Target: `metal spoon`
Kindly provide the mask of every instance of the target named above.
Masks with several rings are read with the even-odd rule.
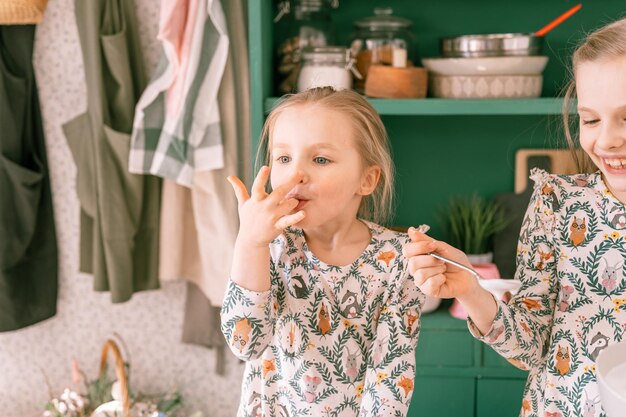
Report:
[[[429,252],[428,255],[432,256],[445,262],[455,266],[468,272],[475,276],[479,280],[484,280],[484,278],[476,271],[472,268],[450,259],[434,252]],[[421,233],[426,233],[431,227],[425,224],[423,224],[419,226],[415,229]]]
[[[428,254],[433,257],[441,260],[447,263],[451,264],[472,274],[479,280],[484,280],[484,278],[476,271],[472,268],[450,259],[438,254],[433,252],[429,252]]]

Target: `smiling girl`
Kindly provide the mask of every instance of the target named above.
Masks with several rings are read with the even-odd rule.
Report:
[[[600,404],[595,363],[600,351],[626,337],[626,20],[620,20],[589,35],[573,55],[574,80],[569,88],[564,108],[569,109],[569,99],[576,95],[580,137],[573,139],[568,127],[568,114],[564,113],[566,133],[573,148],[581,147],[587,155],[584,164],[596,172],[558,177],[536,169],[530,177],[536,182],[519,240],[516,277],[523,283],[520,291],[507,303],[496,299],[478,285],[476,278],[461,269],[443,263],[426,254],[433,250],[468,266],[468,260],[462,252],[442,242],[434,241],[413,229],[409,230],[414,242],[407,245],[404,250],[409,259],[410,269],[422,291],[428,295],[457,298],[469,314],[468,326],[473,335],[486,343],[516,366],[529,371],[519,416],[589,417],[605,415]]]

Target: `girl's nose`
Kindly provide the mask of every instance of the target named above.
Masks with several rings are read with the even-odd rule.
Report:
[[[600,131],[597,140],[597,144],[600,148],[605,149],[614,149],[622,147],[626,141],[626,137],[624,133],[624,128],[619,126],[612,121],[605,122]]]
[[[299,172],[298,170],[299,175],[301,176],[300,183],[303,184],[307,183],[309,181],[309,177],[307,173],[304,171],[300,170]]]

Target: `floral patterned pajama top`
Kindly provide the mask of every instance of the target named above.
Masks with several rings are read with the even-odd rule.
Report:
[[[401,253],[403,245],[410,240],[407,235],[367,222],[372,240],[360,257],[350,265],[340,267],[324,264],[308,248],[302,230],[289,228],[270,244],[270,266],[271,288],[266,292],[251,292],[230,281],[222,309],[222,330],[232,351],[246,363],[238,417],[351,416],[406,416],[412,394],[415,372],[415,351],[420,328],[420,312],[425,297],[417,288],[406,267],[406,260]]]
[[[608,346],[624,339],[626,330],[626,207],[610,193],[599,172],[566,176],[550,175],[536,168],[530,175],[535,182],[534,192],[523,222],[517,253],[516,278],[523,282],[518,294],[507,305],[499,300],[496,318],[490,331],[483,337],[469,320],[470,331],[519,368],[530,371],[522,400],[520,417],[591,417],[604,415],[599,399],[595,362],[600,351]]]

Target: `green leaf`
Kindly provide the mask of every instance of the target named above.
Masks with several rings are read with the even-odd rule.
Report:
[[[485,253],[492,250],[492,239],[494,234],[504,229],[509,222],[505,217],[501,206],[496,201],[489,201],[474,193],[471,197],[454,197],[450,199],[448,207],[439,217],[446,226],[448,243],[469,254],[476,254]]]

